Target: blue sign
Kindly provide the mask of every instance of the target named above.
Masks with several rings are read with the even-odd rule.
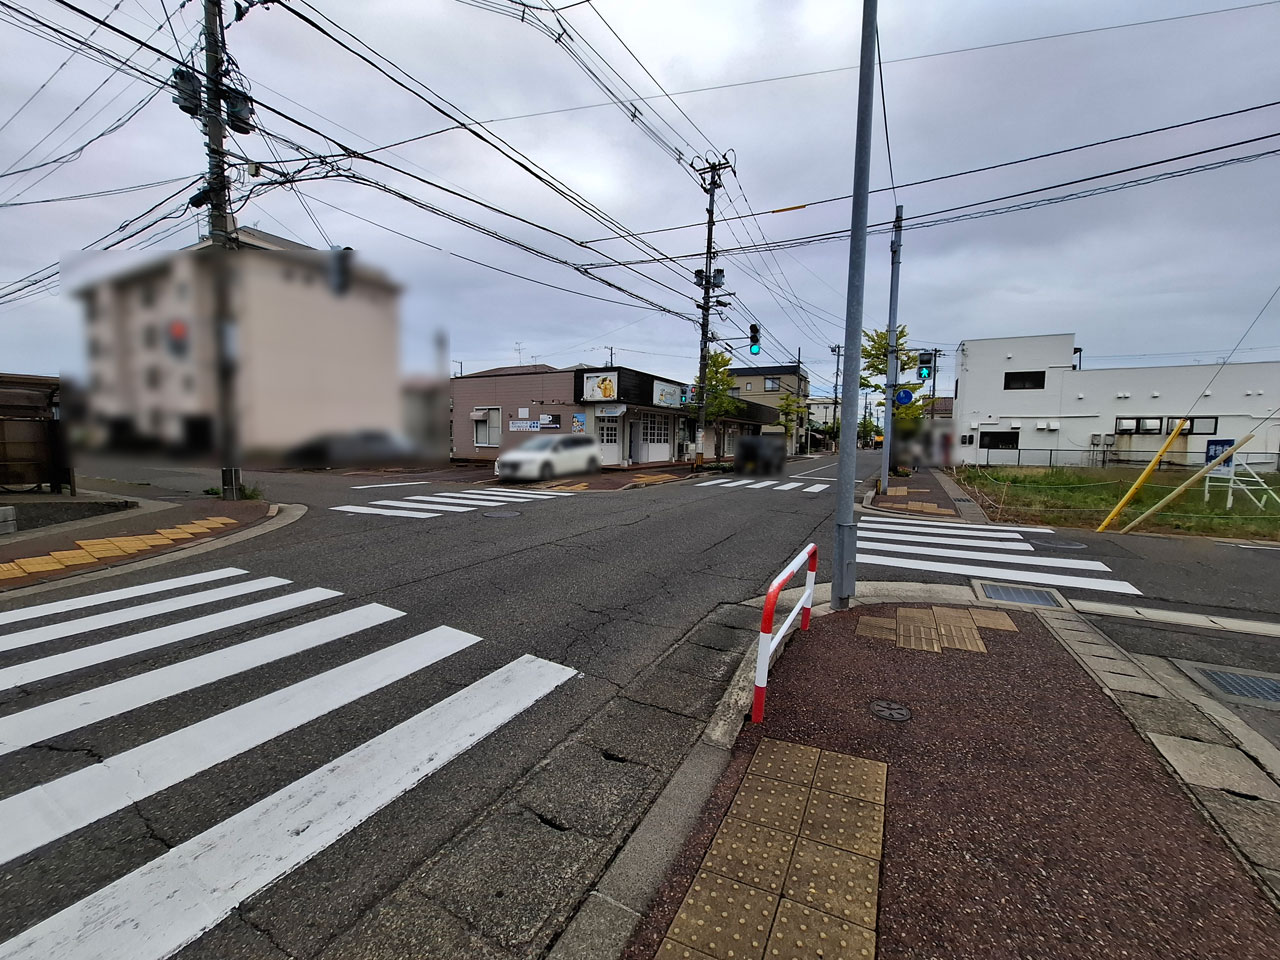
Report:
[[[1208,439],[1206,443],[1205,460],[1206,464],[1211,463],[1237,443],[1234,439]],[[1221,477],[1233,477],[1234,473],[1233,455],[1225,460],[1210,471],[1210,476]]]
[[[895,400],[898,405],[903,406],[910,404],[914,397],[913,391],[905,388],[898,391],[895,395]]]

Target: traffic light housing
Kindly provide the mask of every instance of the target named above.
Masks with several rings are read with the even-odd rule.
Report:
[[[753,323],[749,325],[750,353],[757,356],[761,351],[759,331],[760,329],[758,324]]]
[[[184,67],[179,67],[173,71],[172,77],[175,93],[172,99],[182,112],[194,117],[200,114],[202,107],[201,93],[199,80],[194,72]]]
[[[923,351],[918,354],[918,376],[921,381],[927,381],[933,378],[935,355],[933,351]]]

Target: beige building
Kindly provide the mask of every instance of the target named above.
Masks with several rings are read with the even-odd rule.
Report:
[[[400,434],[403,422],[399,361],[399,287],[381,271],[352,262],[347,290],[339,296],[331,282],[331,255],[251,228],[238,230],[239,249],[228,256],[232,353],[236,360],[235,401],[241,448],[247,453],[281,450],[322,434],[372,429]],[[204,239],[193,246],[81,286],[77,291],[85,306],[89,360],[89,424],[92,438],[100,443],[210,450],[217,435],[218,391],[209,240]]]
[[[733,378],[735,386],[730,392],[741,399],[765,405],[777,410],[782,398],[789,395],[800,398],[802,404],[807,405],[810,387],[808,374],[800,363],[758,367],[731,367],[727,372]],[[796,430],[788,445],[788,453],[795,454],[800,444],[802,430]],[[785,433],[784,428],[780,424],[762,427],[762,433]]]

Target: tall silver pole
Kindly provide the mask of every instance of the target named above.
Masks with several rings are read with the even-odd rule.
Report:
[[[857,107],[852,208],[844,346],[844,378],[841,408],[846,411],[857,408],[857,392],[859,388],[865,278],[874,79],[877,0],[863,0],[863,14]],[[847,609],[856,585],[857,518],[855,510],[857,442],[841,445],[838,469],[836,520],[833,553],[831,606],[837,610]]]
[[[891,244],[891,276],[889,310],[887,329],[887,356],[884,437],[881,468],[880,493],[886,496],[888,489],[888,478],[892,457],[894,396],[898,382],[899,367],[897,323],[898,285],[901,245],[902,205],[896,207],[893,237]]]

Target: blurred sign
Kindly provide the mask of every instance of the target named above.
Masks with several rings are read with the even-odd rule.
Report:
[[[586,432],[586,417],[585,413],[572,413],[571,429],[571,433],[581,434]]]
[[[558,414],[542,414],[539,418],[539,424],[541,429],[553,429],[557,430],[561,428],[561,416]]]
[[[653,386],[653,405],[658,406],[675,408],[681,405],[681,389],[679,385],[655,380]]]
[[[508,429],[513,432],[538,432],[541,428],[539,421],[529,420],[512,420],[508,422]]]
[[[596,409],[596,415],[603,417],[614,417],[621,416],[627,409],[626,404],[597,404]]]
[[[617,371],[608,371],[602,373],[584,374],[583,383],[583,395],[582,400],[586,402],[597,401],[610,401],[619,399]]]
[[[1235,445],[1236,441],[1232,439],[1215,439],[1206,440],[1205,463],[1210,463]],[[1215,467],[1209,472],[1209,476],[1230,478],[1234,476],[1234,454]]]

